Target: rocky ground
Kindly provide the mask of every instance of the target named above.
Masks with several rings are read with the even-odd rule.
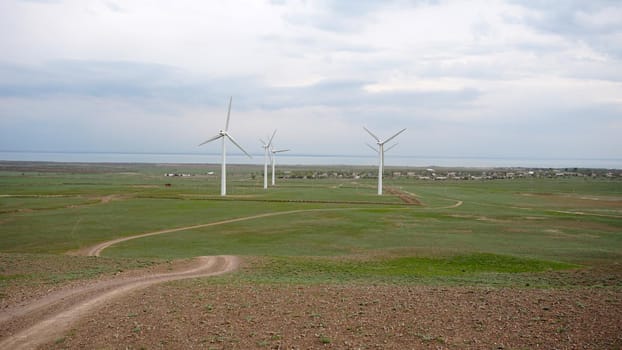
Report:
[[[43,347],[51,349],[111,348],[116,349],[249,349],[253,348],[290,349],[328,348],[343,349],[618,349],[622,346],[622,291],[613,289],[580,288],[548,290],[538,289],[497,289],[466,287],[392,286],[340,286],[230,285],[212,284],[195,280],[158,285],[115,301],[103,310],[83,320],[65,336]]]
[[[320,348],[345,349],[622,349],[622,270],[617,263],[569,271],[560,271],[537,275],[551,287],[541,288],[542,283],[499,288],[479,287],[339,283],[327,285],[256,284],[233,275],[217,279],[203,278],[158,284],[114,298],[102,307],[82,318],[67,331],[40,348],[49,349],[311,349]],[[33,280],[5,285],[2,292],[0,316],[7,315],[7,311],[26,305],[47,295],[87,287],[91,284],[139,277],[148,274],[168,272],[185,266],[189,261],[149,265],[144,262],[127,262],[128,266],[149,266],[125,271],[119,266],[98,277],[61,282],[45,279],[42,285]],[[84,258],[42,260],[32,266],[20,261],[5,261],[4,265],[16,264],[26,273],[39,270],[47,272],[75,270],[89,263],[95,264],[104,261]],[[27,324],[0,321],[0,341]],[[65,304],[61,303],[48,312],[61,311]],[[253,272],[249,264],[241,269],[247,274]]]

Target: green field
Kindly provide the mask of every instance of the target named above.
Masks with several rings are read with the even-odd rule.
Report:
[[[322,179],[279,179],[277,186],[264,191],[259,167],[239,166],[230,168],[229,195],[226,199],[219,197],[219,176],[208,176],[204,167],[186,165],[100,165],[17,163],[4,165],[0,174],[0,249],[2,282],[39,277],[25,269],[19,269],[10,261],[45,261],[70,259],[100,261],[101,267],[90,266],[87,272],[67,271],[68,279],[121,268],[132,268],[150,262],[206,255],[230,254],[247,257],[248,266],[233,278],[264,283],[286,282],[309,283],[410,283],[523,284],[536,280],[545,286],[552,271],[571,271],[603,267],[617,271],[622,261],[622,181],[618,178],[584,177],[427,181],[408,178],[387,178],[384,185],[418,200],[420,204],[408,205],[397,195],[376,196],[375,179],[328,178]],[[68,252],[120,237],[155,231],[210,223],[272,212],[272,216],[176,232],[127,241],[106,249],[100,259],[63,256]],[[186,172],[197,176],[183,177],[164,177],[169,172]]]

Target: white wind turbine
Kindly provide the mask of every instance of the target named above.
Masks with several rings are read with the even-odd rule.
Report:
[[[393,139],[407,129],[405,128],[399,131],[392,136],[385,140],[382,140],[379,138],[364,126],[363,127],[376,141],[379,148],[377,151],[379,155],[379,161],[378,184],[378,195],[382,195],[382,181],[384,162],[384,151],[385,153],[384,147],[385,143],[386,143]],[[388,148],[387,151],[395,146],[395,145]],[[372,147],[372,149],[376,149]]]
[[[232,99],[232,96],[230,99],[228,109],[225,126],[224,130],[221,129],[217,135],[199,144],[200,147],[205,144],[218,139],[222,139],[222,150],[221,173],[221,196],[226,196],[226,139],[228,139],[243,152],[250,158],[252,158],[252,156],[242,148],[228,132]]]
[[[275,169],[276,157],[276,153],[280,153],[289,151],[289,149],[286,149],[276,150],[272,148],[271,151],[272,179],[272,186],[276,185],[275,184]]]
[[[262,143],[262,147],[264,148],[264,189],[267,189],[268,185],[268,161],[271,156],[270,152],[271,152],[272,141],[275,135],[276,131],[276,128],[266,144],[262,139],[258,140]],[[274,173],[274,168],[273,171]]]

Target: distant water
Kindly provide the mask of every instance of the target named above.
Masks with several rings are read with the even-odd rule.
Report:
[[[538,168],[597,168],[622,169],[622,159],[569,159],[528,158],[460,157],[440,157],[406,156],[392,155],[385,158],[386,166],[402,166],[423,167],[432,166],[455,167],[515,167]],[[11,161],[79,162],[94,163],[220,163],[220,155],[215,153],[126,153],[82,152],[42,152],[0,151],[0,160]],[[345,155],[326,155],[292,154],[285,153],[279,154],[277,163],[287,165],[338,165],[371,166],[377,165],[377,156]],[[252,160],[243,155],[234,153],[227,155],[227,162],[231,164],[263,164],[263,154],[254,155]]]

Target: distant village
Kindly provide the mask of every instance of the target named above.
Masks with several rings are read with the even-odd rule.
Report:
[[[622,178],[622,170],[596,169],[571,168],[557,169],[529,169],[521,168],[499,169],[463,169],[459,170],[438,168],[414,169],[385,168],[383,178],[405,178],[419,180],[439,181],[448,180],[487,180],[533,178],[559,178],[574,177],[597,178]],[[277,171],[276,176],[280,179],[323,179],[332,178],[355,179],[377,179],[377,170],[366,169],[362,170],[355,167],[345,167],[340,170],[338,166],[333,169],[313,170],[306,167],[300,167],[300,169],[288,169]],[[187,177],[199,175],[190,173],[165,173],[165,177]],[[252,178],[261,177],[261,172],[251,172]],[[200,176],[215,176],[214,171],[200,174]]]
[[[383,176],[391,178],[410,178],[420,180],[490,180],[498,179],[535,178],[590,177],[622,178],[622,170],[614,171],[607,171],[587,169],[566,169],[562,170],[558,169],[537,169],[531,170],[523,169],[501,170],[489,170],[485,171],[479,170],[437,170],[430,168],[423,170],[395,170],[385,169]],[[350,170],[317,172],[290,170],[285,170],[276,175],[282,178],[312,179],[333,178],[349,178],[353,179],[372,178],[377,178],[377,171],[367,171],[359,172]]]

